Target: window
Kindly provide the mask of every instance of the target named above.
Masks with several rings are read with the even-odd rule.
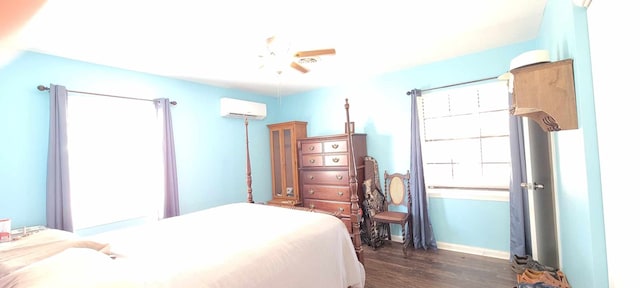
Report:
[[[75,95],[68,95],[68,144],[71,203],[74,226],[76,230],[120,221],[146,217],[157,220],[162,203],[163,179],[162,151],[160,128],[153,102],[128,100],[115,98]]]
[[[511,171],[510,159],[508,95],[507,85],[502,81],[494,82],[424,93],[417,103],[422,107],[421,120],[421,136],[425,182],[430,196],[458,197],[486,198],[490,194],[502,199],[508,196]]]

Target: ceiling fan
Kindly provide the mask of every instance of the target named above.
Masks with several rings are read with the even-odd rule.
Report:
[[[289,56],[289,45],[276,40],[275,36],[271,36],[266,39],[267,49],[267,56],[259,55],[263,58],[265,62],[273,62],[277,66],[276,71],[279,75],[283,72],[281,67],[287,64],[285,63],[290,61],[288,66],[302,73],[306,73],[310,70],[301,64],[309,64],[318,62],[318,56],[331,55],[336,55],[336,50],[332,48],[314,50],[298,51]],[[267,65],[268,64],[263,64],[261,68]]]

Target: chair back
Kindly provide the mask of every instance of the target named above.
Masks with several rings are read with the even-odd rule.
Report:
[[[389,174],[386,170],[384,175],[385,181],[385,195],[388,201],[386,202],[390,205],[401,206],[406,206],[409,212],[411,208],[411,197],[409,181],[410,181],[409,171],[405,174],[397,173]]]

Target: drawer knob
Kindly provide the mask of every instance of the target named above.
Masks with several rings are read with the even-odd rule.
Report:
[[[314,162],[315,164],[315,159],[310,159],[309,162],[313,164]]]
[[[311,180],[315,179],[314,178],[314,177],[315,176],[311,175],[307,177]]]
[[[344,192],[340,191],[337,193],[339,196],[343,196],[344,194]]]
[[[342,180],[343,178],[343,176],[341,175],[336,175],[336,177],[338,180]]]
[[[332,158],[332,160],[334,163],[338,163],[340,160],[341,159],[337,157],[333,157],[335,158]]]
[[[309,190],[309,194],[313,194],[316,192],[313,190]]]
[[[315,205],[314,204],[310,204],[309,208],[310,207],[312,209],[316,208],[315,207]]]
[[[308,150],[312,151],[315,150],[315,146],[309,146]]]
[[[342,213],[344,210],[345,209],[341,207],[337,210],[340,210],[338,211]]]
[[[334,149],[336,149],[340,146],[337,144],[332,144],[332,146],[330,146]]]

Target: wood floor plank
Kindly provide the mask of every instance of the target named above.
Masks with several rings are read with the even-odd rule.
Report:
[[[504,287],[508,288],[517,286],[515,273],[511,270],[509,261],[500,259],[444,250],[430,251],[409,249],[409,255],[406,259],[402,252],[402,246],[398,243],[386,244],[374,251],[370,246],[364,246],[366,278],[365,288],[435,287],[439,288],[482,287],[493,288]]]

